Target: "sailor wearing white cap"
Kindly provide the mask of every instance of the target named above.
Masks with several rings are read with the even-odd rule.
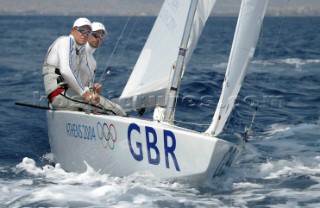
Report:
[[[88,41],[86,45],[86,50],[88,54],[88,56],[90,55],[93,61],[92,64],[94,65],[90,66],[95,69],[96,69],[96,62],[94,58],[93,59],[93,54],[95,51],[101,44],[103,40],[107,33],[105,26],[102,23],[98,22],[93,22],[92,25],[92,31],[88,38]]]
[[[101,43],[102,38],[106,33],[105,27],[101,23],[95,26],[96,32],[91,36],[92,28],[90,20],[82,17],[75,20],[69,36],[63,36],[57,39],[49,48],[44,62],[43,71],[45,90],[49,100],[49,106],[53,109],[58,110],[62,109],[75,110],[81,110],[85,111],[90,110],[118,115],[126,115],[122,109],[99,95],[101,89],[101,85],[95,85],[98,89],[90,91],[87,79],[93,82],[96,65],[92,55],[94,50],[92,50],[91,54],[86,51],[86,46],[89,36],[99,39],[93,46],[97,48]],[[83,69],[83,66],[92,67],[90,71]]]
[[[88,38],[91,33],[91,21],[82,17],[75,20],[69,36],[65,36],[59,37],[49,48],[44,63],[43,70],[43,74],[45,90],[49,100],[50,105],[53,109],[68,108],[75,110],[72,102],[64,100],[67,95],[66,91],[72,91],[76,94],[82,97],[83,101],[95,104],[99,102],[99,96],[95,96],[88,91],[81,83],[79,80],[80,67],[82,62],[86,62],[85,44],[87,43]]]
[[[83,62],[81,68],[82,72],[80,73],[84,76],[81,77],[82,82],[84,85],[89,87],[92,91],[96,93],[100,93],[102,86],[100,83],[94,83],[95,74],[97,65],[96,61],[93,55],[97,48],[98,49],[107,33],[107,31],[105,27],[102,23],[98,22],[93,22],[91,26],[92,26],[92,31],[90,35],[89,36],[88,41],[86,45],[86,54],[87,62]],[[114,114],[118,115],[125,116],[126,114],[121,107],[114,103],[108,100],[102,96],[100,96],[100,100],[98,104],[96,104],[108,112],[112,112]]]

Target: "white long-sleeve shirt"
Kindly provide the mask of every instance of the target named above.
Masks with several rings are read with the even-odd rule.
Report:
[[[93,54],[96,49],[92,47],[87,43],[85,47],[86,54],[85,58],[87,59],[81,63],[81,75],[79,78],[83,86],[88,87],[92,87],[94,83],[96,67],[97,65],[95,60],[93,56]]]
[[[85,46],[79,46],[74,40],[73,35],[65,36],[59,38],[52,44],[48,50],[48,53],[45,62],[45,64],[55,67],[59,69],[62,77],[63,77],[65,83],[69,85],[76,93],[82,96],[85,92],[85,87],[80,78],[84,76],[80,73],[82,73],[80,69],[81,65],[87,62],[86,54],[85,50]]]

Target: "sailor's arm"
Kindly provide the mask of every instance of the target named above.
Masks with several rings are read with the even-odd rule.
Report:
[[[94,83],[94,88],[95,92],[100,93],[102,89],[102,85],[99,83]]]
[[[97,95],[92,95],[89,90],[88,92],[86,89],[75,76],[69,64],[71,51],[70,50],[70,38],[66,38],[62,40],[64,41],[60,41],[56,44],[58,44],[58,50],[60,65],[59,63],[60,71],[60,72],[66,83],[77,93],[82,96],[84,100],[89,101],[93,104],[94,104],[98,103],[95,101],[99,99],[95,97],[99,96]]]

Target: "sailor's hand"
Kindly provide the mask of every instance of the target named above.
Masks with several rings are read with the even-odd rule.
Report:
[[[99,83],[94,83],[94,91],[98,93],[100,93],[100,92],[102,89],[102,85]]]
[[[100,99],[100,97],[98,93],[93,93],[91,99],[91,103],[93,104],[95,104],[99,103]]]
[[[86,91],[82,96],[85,101],[90,101],[91,97],[92,97],[90,91]]]

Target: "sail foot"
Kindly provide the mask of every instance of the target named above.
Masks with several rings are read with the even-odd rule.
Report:
[[[145,108],[152,108],[158,106],[164,106],[165,104],[165,94],[167,90],[168,89],[162,88],[164,89],[159,89],[155,91],[151,92],[143,93],[130,97],[121,97],[116,100],[115,99],[112,101],[120,105],[126,112],[140,110],[138,109]]]

